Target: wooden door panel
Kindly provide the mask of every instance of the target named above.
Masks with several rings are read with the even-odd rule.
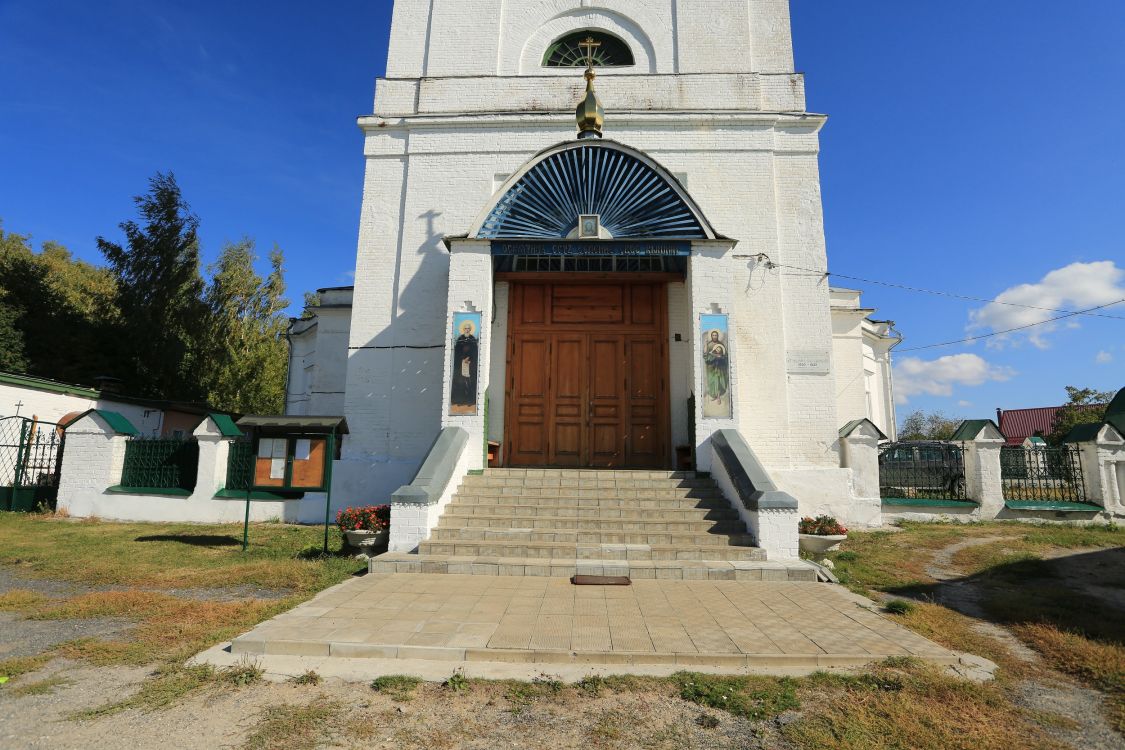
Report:
[[[624,361],[624,337],[620,335],[593,334],[589,338],[589,417],[588,424],[590,449],[588,457],[589,465],[599,467],[611,467],[622,466],[624,461],[624,398],[625,394]]]
[[[667,436],[667,357],[664,328],[666,286],[649,284],[534,283],[512,285],[509,337],[513,344],[509,354],[510,377],[506,413],[507,463],[513,465],[661,468],[668,464],[670,451]]]
[[[561,466],[581,466],[584,462],[585,449],[583,431],[585,416],[583,408],[585,400],[586,382],[584,363],[586,358],[586,338],[581,334],[551,334],[551,373],[552,383],[549,409],[551,420],[549,429],[551,464]]]
[[[548,409],[550,385],[549,336],[542,334],[521,334],[513,337],[509,356],[510,382],[508,405],[509,413],[508,462],[513,465],[542,465],[548,461],[547,443]]]
[[[658,467],[664,465],[667,449],[662,438],[663,432],[661,425],[664,411],[662,406],[666,401],[665,380],[661,370],[664,359],[662,339],[652,336],[647,337],[636,336],[628,338],[627,347],[628,409],[625,446],[627,460],[630,466],[647,467]]]

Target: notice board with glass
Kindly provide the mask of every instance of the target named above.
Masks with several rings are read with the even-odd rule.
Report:
[[[327,459],[329,452],[329,436],[289,436],[275,437],[263,436],[258,439],[254,470],[254,487],[262,489],[294,491],[324,491],[327,487]]]

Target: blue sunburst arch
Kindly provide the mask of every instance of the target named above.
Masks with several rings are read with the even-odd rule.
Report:
[[[602,228],[611,239],[714,239],[716,235],[698,207],[675,178],[655,161],[640,152],[613,141],[581,141],[564,143],[541,152],[510,178],[470,235],[480,239],[574,239],[580,215],[600,215]]]

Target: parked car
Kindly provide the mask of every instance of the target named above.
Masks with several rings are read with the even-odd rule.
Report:
[[[917,496],[919,489],[930,495],[934,491],[948,492],[953,499],[963,499],[966,494],[966,488],[963,451],[958,444],[938,441],[902,441],[884,445],[879,451],[880,487],[909,489],[914,491],[903,494]]]

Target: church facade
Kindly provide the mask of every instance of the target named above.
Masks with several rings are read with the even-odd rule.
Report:
[[[899,340],[891,323],[873,320],[854,291],[829,288],[818,163],[819,133],[827,118],[806,110],[803,76],[794,71],[788,0],[521,0],[395,0],[387,76],[377,81],[373,114],[360,118],[366,167],[354,290],[332,290],[332,337],[318,342],[318,326],[304,321],[295,332],[288,408],[302,414],[317,404],[341,404],[351,429],[335,472],[335,497],[350,504],[381,502],[416,476],[443,428],[459,427],[469,436],[458,473],[494,467],[711,471],[712,436],[725,429],[739,432],[780,489],[799,499],[802,513],[834,511],[843,517],[858,491],[841,459],[841,427],[867,418],[887,436],[895,434],[890,351]],[[327,392],[313,393],[315,383],[336,383]]]

